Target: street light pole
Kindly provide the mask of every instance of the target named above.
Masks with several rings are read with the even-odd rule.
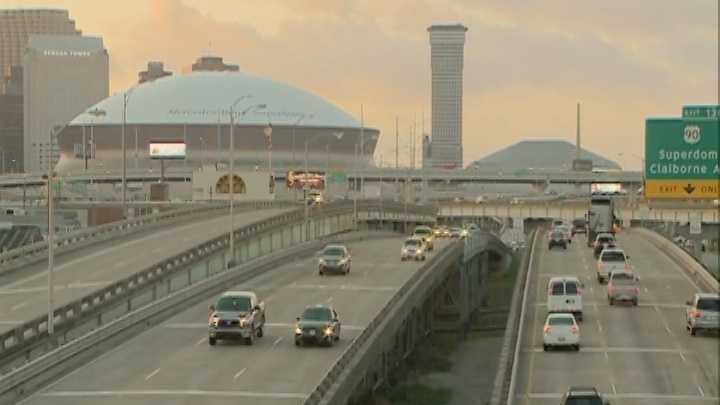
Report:
[[[123,112],[122,117],[121,136],[122,158],[122,189],[121,193],[122,197],[122,209],[123,217],[126,218],[127,217],[126,196],[126,136],[125,132],[126,126],[127,106],[128,98],[128,93],[124,91],[123,96]]]
[[[53,335],[54,331],[54,303],[53,296],[54,282],[53,278],[54,264],[54,230],[55,226],[54,213],[54,201],[52,180],[53,176],[52,153],[52,148],[49,148],[49,155],[47,181],[48,215],[48,231],[47,235],[48,257],[48,294],[47,298],[48,304],[47,330],[49,335]],[[52,144],[55,133],[51,128],[51,133],[50,146]]]

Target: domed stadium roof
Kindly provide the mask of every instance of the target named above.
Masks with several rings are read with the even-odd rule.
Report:
[[[228,124],[230,119],[229,108],[239,97],[248,96],[237,103],[234,109],[237,125],[267,125],[269,121],[273,126],[293,125],[300,119],[299,127],[327,127],[360,128],[360,123],[351,116],[318,96],[283,83],[238,72],[196,72],[190,74],[171,76],[144,83],[128,90],[126,123],[130,125],[165,124],[214,125],[219,123]],[[117,93],[93,106],[73,120],[69,125],[114,125],[122,123],[123,103],[123,93]],[[263,103],[267,108],[250,108],[244,116],[239,116],[243,110]],[[101,112],[93,116],[92,111]]]

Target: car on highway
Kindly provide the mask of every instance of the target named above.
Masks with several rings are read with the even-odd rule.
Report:
[[[629,258],[621,248],[605,248],[599,255],[596,266],[596,273],[598,282],[601,284],[609,278],[611,272],[617,271],[632,272],[632,268],[629,263],[630,256]]]
[[[426,247],[424,242],[422,238],[416,237],[410,237],[404,241],[403,245],[401,249],[401,261],[412,260],[426,260]]]
[[[321,252],[319,252],[318,265],[318,272],[320,276],[322,276],[328,273],[338,273],[346,275],[350,272],[352,259],[348,248],[342,244],[327,244]]]
[[[580,328],[574,316],[568,313],[552,313],[548,314],[543,329],[543,350],[546,351],[553,347],[569,347],[577,351],[580,349]]]
[[[562,397],[560,405],[610,405],[610,402],[599,393],[595,387],[570,387]]]
[[[562,224],[564,225],[559,225],[554,227],[554,230],[561,231],[564,236],[567,243],[570,244],[572,243],[572,238],[573,236],[570,228],[568,225]]]
[[[548,241],[548,250],[552,250],[552,248],[556,246],[567,250],[567,242],[564,233],[558,230],[553,230],[549,232]]]
[[[573,236],[580,233],[585,234],[587,233],[586,225],[587,226],[586,220],[583,218],[578,218],[572,221],[572,227],[571,231],[572,235]]]
[[[462,229],[457,227],[451,227],[449,230],[449,237],[455,239],[462,238]]]
[[[620,271],[611,271],[609,277],[607,287],[607,296],[609,305],[614,305],[616,302],[621,301],[631,302],[633,306],[638,306],[640,289],[639,286],[639,278],[634,273],[622,270]]]
[[[210,346],[215,346],[218,340],[242,339],[247,345],[252,345],[256,337],[261,338],[264,333],[263,329],[266,321],[264,302],[260,301],[255,293],[250,291],[229,291],[224,293],[217,299],[216,303],[210,306],[210,311],[208,331],[209,333],[208,342]]]
[[[696,293],[692,300],[686,302],[687,306],[686,313],[686,327],[690,334],[694,336],[698,330],[720,330],[720,294],[714,293]]]
[[[548,313],[568,313],[573,314],[578,321],[582,321],[583,315],[583,304],[582,293],[584,286],[582,282],[575,276],[563,276],[559,277],[552,277],[549,281],[547,287],[547,309]]]
[[[593,249],[594,257],[597,259],[602,251],[607,248],[611,248],[616,247],[616,241],[614,235],[610,233],[601,233],[597,235],[593,245]]]
[[[564,221],[561,219],[554,219],[552,223],[552,228],[564,225]]]
[[[434,236],[432,230],[429,226],[421,226],[416,226],[413,232],[413,236],[420,237],[424,239],[427,247],[427,250],[432,251],[434,248]]]
[[[297,317],[294,332],[294,341],[296,346],[301,346],[307,344],[323,344],[328,346],[332,346],[340,339],[341,327],[341,323],[337,313],[332,307],[319,304],[306,307],[301,316]]]

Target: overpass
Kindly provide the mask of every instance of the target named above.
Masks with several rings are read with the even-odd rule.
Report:
[[[563,171],[528,173],[514,173],[467,171],[394,169],[382,168],[355,171],[350,168],[344,172],[348,180],[363,178],[367,182],[397,182],[457,184],[480,183],[505,184],[568,184],[587,185],[593,183],[621,183],[627,185],[639,186],[643,184],[642,172],[621,171],[600,173]],[[117,173],[88,172],[63,175],[62,179],[67,182],[92,183],[119,183],[122,177]],[[11,174],[0,176],[0,188],[14,188],[26,186],[40,186],[44,184],[42,174]],[[159,171],[127,169],[127,182],[156,182],[161,179]],[[169,182],[192,182],[192,170],[177,167],[170,169],[165,173],[164,179]],[[276,169],[273,174],[277,180],[286,180],[287,170],[280,171]],[[322,168],[309,168],[313,170],[325,170]]]

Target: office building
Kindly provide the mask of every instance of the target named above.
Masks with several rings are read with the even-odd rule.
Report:
[[[23,61],[23,94],[24,98],[23,121],[24,170],[31,173],[44,172],[56,164],[59,154],[56,141],[51,139],[51,131],[58,130],[89,107],[108,96],[109,90],[109,56],[103,45],[102,38],[79,36],[42,35],[30,35]]]
[[[138,83],[141,84],[146,82],[150,82],[157,79],[168,76],[172,75],[172,72],[166,71],[164,70],[164,66],[162,62],[152,61],[148,63],[147,70],[139,72],[138,76],[139,78]]]
[[[75,28],[75,21],[69,18],[68,10],[48,8],[20,8],[0,9],[0,73],[2,80],[10,75],[13,66],[22,66],[23,55],[29,36],[35,34],[58,35],[81,35],[81,31]]]
[[[431,49],[432,95],[432,135],[431,142],[432,148],[430,166],[436,168],[458,169],[463,167],[462,132],[462,111],[464,48],[466,28],[463,24],[439,24],[428,27]]]

